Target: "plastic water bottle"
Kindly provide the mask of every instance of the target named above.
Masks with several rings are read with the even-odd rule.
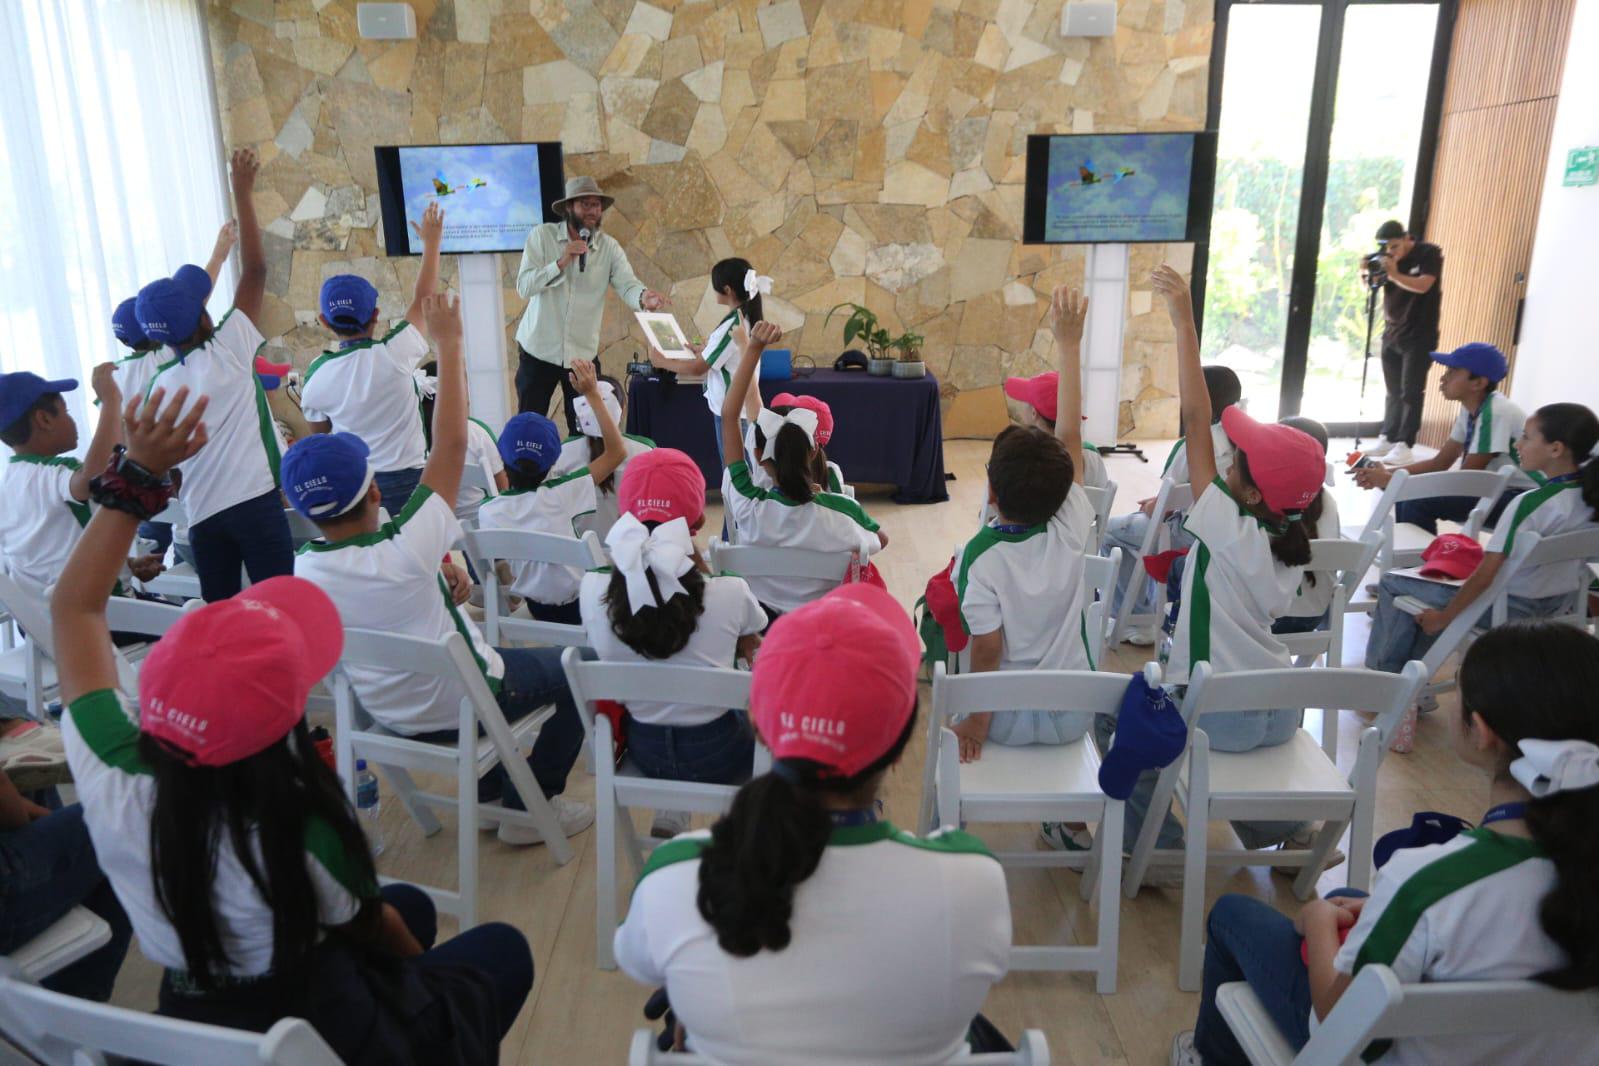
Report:
[[[364,758],[356,761],[356,806],[358,818],[374,857],[381,854],[384,846],[380,818],[380,799],[378,778],[368,767]]]

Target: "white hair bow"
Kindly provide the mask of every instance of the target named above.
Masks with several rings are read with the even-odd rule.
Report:
[[[579,395],[574,402],[574,412],[581,432],[585,437],[602,437],[602,429],[590,403],[586,397]],[[621,406],[614,389],[609,382],[602,381],[597,384],[602,395],[604,407],[611,415],[613,421],[619,423],[621,418]]]
[[[425,398],[431,398],[435,396],[437,389],[437,377],[428,374],[420,368],[416,368],[412,374],[413,380],[420,395]]]
[[[744,288],[749,299],[759,295],[770,294],[774,285],[771,277],[758,274],[752,267],[746,274],[744,280]]]
[[[681,517],[660,524],[652,531],[632,514],[622,514],[605,538],[616,569],[625,577],[630,611],[636,612],[642,608],[659,606],[686,590],[679,579],[693,568],[694,544],[687,520]],[[654,594],[647,577],[648,572],[655,575],[659,598]]]
[[[1511,775],[1537,799],[1557,793],[1575,791],[1599,786],[1599,746],[1580,740],[1553,741],[1541,739],[1524,739],[1518,742],[1523,755],[1510,764]]]
[[[805,408],[793,408],[786,416],[763,408],[757,417],[757,425],[766,440],[765,448],[761,457],[763,461],[775,459],[775,445],[778,433],[787,425],[799,426],[814,447],[818,418],[816,412]]]

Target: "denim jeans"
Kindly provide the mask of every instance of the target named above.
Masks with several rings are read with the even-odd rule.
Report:
[[[273,577],[293,575],[294,553],[290,531],[278,490],[274,490],[237,504],[192,525],[189,530],[190,544],[203,599],[208,603],[230,598],[242,589],[241,565],[254,585]]]
[[[1201,1003],[1194,1033],[1194,1047],[1207,1066],[1247,1065],[1249,1061],[1216,1004],[1217,991],[1223,983],[1246,981],[1288,1044],[1297,1053],[1308,1041],[1312,1001],[1307,967],[1301,954],[1302,937],[1295,932],[1293,920],[1256,898],[1229,893],[1219,898],[1208,914]],[[1357,889],[1341,889],[1328,893],[1327,898],[1366,895]]]
[[[1424,658],[1437,638],[1423,632],[1414,617],[1397,607],[1394,601],[1400,596],[1411,596],[1437,608],[1445,607],[1458,591],[1453,587],[1424,579],[1389,573],[1383,575],[1366,652],[1366,665],[1368,669],[1397,673],[1411,660]],[[1537,598],[1508,596],[1508,620],[1552,616],[1569,601],[1569,594],[1561,594],[1553,597]],[[1478,624],[1486,626],[1490,622],[1491,608],[1484,607]]]
[[[109,943],[41,982],[45,988],[99,1002],[108,1001],[130,942],[132,927],[99,866],[78,804],[57,810],[20,828],[0,832],[0,954],[10,954],[80,904],[106,921],[113,931]]]
[[[750,777],[754,746],[754,733],[748,720],[742,713],[730,710],[714,721],[692,726],[675,726],[645,723],[628,718],[626,732],[629,753],[637,766],[647,777],[723,785],[741,784]]]
[[[1477,497],[1438,497],[1401,501],[1395,505],[1394,522],[1413,524],[1433,535],[1438,534],[1438,521],[1465,522],[1479,501]],[[1491,528],[1496,526],[1501,516],[1512,500],[1526,490],[1514,488],[1505,491],[1494,504],[1485,523]]]
[[[420,482],[422,468],[409,468],[399,470],[374,473],[374,483],[379,489],[382,505],[392,519],[397,518]]]
[[[541,728],[526,760],[546,799],[563,793],[569,771],[578,757],[585,735],[560,662],[561,648],[497,648],[506,668],[497,700],[508,723],[513,723],[550,704],[556,705],[555,713]],[[513,788],[507,789],[509,778],[501,764],[479,779],[478,796],[480,803],[501,799],[506,809],[525,810],[523,799]],[[457,730],[445,729],[415,735],[412,739],[435,743],[455,743],[459,739]]]
[[[174,528],[170,523],[143,521],[138,525],[138,537],[152,542],[155,546],[154,554],[164,555],[170,546],[173,539]]]
[[[534,981],[534,960],[526,937],[514,927],[502,922],[494,922],[478,925],[441,944],[437,944],[437,916],[435,904],[425,892],[409,884],[393,883],[382,887],[380,891],[384,902],[394,907],[424,950],[413,962],[418,965],[441,964],[470,966],[488,975],[495,988],[503,1037],[513,1025]]]

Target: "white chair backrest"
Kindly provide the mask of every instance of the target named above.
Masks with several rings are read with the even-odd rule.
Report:
[[[492,495],[498,491],[494,479],[481,464],[468,461],[463,467],[460,482],[461,488],[470,488],[479,490]]]
[[[745,577],[776,577],[820,579],[841,582],[847,577],[854,555],[849,552],[824,552],[798,548],[745,545],[730,545],[715,539],[709,546],[709,563],[713,571],[733,573]]]
[[[154,523],[187,526],[189,522],[185,505],[180,497],[173,497],[161,512],[153,516],[150,520]]]
[[[738,710],[747,710],[752,676],[748,671],[651,663],[584,660],[577,648],[567,648],[562,655],[562,661],[571,685],[572,695],[587,725],[592,723],[592,701],[610,700],[625,704],[631,700],[696,704]]]
[[[954,675],[945,674],[942,664],[935,664],[933,721],[936,727],[956,715],[982,712],[1005,713],[1025,711],[1078,711],[1111,715],[1118,711],[1129,681],[1129,674],[1114,672],[1091,673],[1086,671],[996,671]],[[1161,684],[1161,668],[1151,661],[1142,668],[1145,679],[1153,687]]]
[[[162,1064],[204,1063],[215,1066],[338,1066],[341,1060],[306,1021],[294,1018],[283,1018],[263,1034],[177,1020],[150,1013],[105,1005],[46,990],[27,981],[12,961],[0,957],[0,1031],[32,1055],[47,1063],[104,1064],[108,1056]]]
[[[323,533],[314,521],[291,508],[286,508],[284,512],[291,534],[291,539],[296,545],[323,539]]]
[[[344,647],[336,670],[350,665],[387,670],[400,670],[462,682],[473,699],[488,705],[497,705],[472,655],[472,650],[465,637],[453,632],[443,642],[369,629],[346,628]]]
[[[0,609],[11,616],[32,641],[38,646],[47,657],[53,658],[53,634],[47,604],[25,590],[0,568]]]
[[[1421,664],[1413,660],[1398,674],[1363,669],[1321,668],[1310,670],[1291,668],[1214,673],[1208,662],[1194,665],[1181,713],[1191,728],[1203,715],[1266,710],[1319,708],[1329,713],[1345,710],[1374,713],[1384,751],[1401,718],[1427,679]]]
[[[1306,569],[1320,574],[1327,573],[1345,589],[1346,593],[1351,593],[1373,563],[1380,546],[1380,534],[1369,532],[1354,540],[1340,537],[1315,539],[1311,541],[1311,560]]]
[[[1395,505],[1400,502],[1449,496],[1470,496],[1478,499],[1464,528],[1473,536],[1481,528],[1493,503],[1505,491],[1515,469],[1508,465],[1499,471],[1455,470],[1416,474],[1401,469],[1393,472],[1389,482],[1375,503],[1368,521],[1361,531],[1361,535],[1382,530],[1391,524]]]
[[[1046,1066],[1051,1062],[1046,1038],[1040,1030],[1029,1029],[1024,1031],[1016,1051],[1007,1053],[966,1054],[964,1046],[953,1059],[945,1060],[948,1066]],[[637,1029],[634,1034],[629,1053],[628,1066],[709,1066],[709,1061],[700,1055],[660,1051],[656,1044],[657,1033],[646,1029]]]
[[[1081,486],[1085,496],[1093,510],[1095,518],[1096,548],[1103,540],[1105,529],[1112,511],[1118,488],[1117,482],[1108,479],[1104,487]]]
[[[500,560],[543,563],[577,568],[584,571],[607,565],[608,561],[596,533],[590,530],[577,537],[530,531],[502,529],[466,529],[463,534],[464,549],[476,569],[484,591],[484,631],[489,644],[498,645],[508,638],[558,646],[584,645],[587,640],[581,625],[523,619],[506,619],[501,616],[501,586],[495,563]]]
[[[109,630],[118,633],[129,633],[158,638],[162,636],[186,614],[204,605],[202,601],[188,601],[195,607],[182,607],[162,602],[136,599],[129,597],[113,596],[108,600],[106,614]]]

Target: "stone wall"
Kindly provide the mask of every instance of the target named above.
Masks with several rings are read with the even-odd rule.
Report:
[[[1044,369],[1050,354],[1045,317],[1050,287],[1082,278],[1082,250],[1023,246],[1019,241],[1027,134],[1199,128],[1203,123],[1212,13],[1209,0],[1121,0],[1117,36],[1095,41],[1060,37],[1061,0],[655,0],[413,0],[420,35],[402,43],[359,40],[353,0],[209,0],[209,24],[225,141],[258,148],[265,162],[257,193],[271,270],[262,330],[279,350],[304,366],[325,341],[314,311],[322,279],[349,270],[375,281],[387,316],[405,307],[418,260],[384,256],[372,150],[377,144],[560,139],[569,175],[592,174],[618,201],[606,220],[644,282],[671,295],[680,318],[707,332],[718,318],[706,284],[715,259],[741,254],[776,280],[767,315],[794,331],[796,351],[831,361],[841,347],[838,319],[824,328],[826,309],[846,299],[871,306],[892,329],[913,328],[928,338],[924,353],[950,401],[959,392],[996,410],[1002,377]],[[1187,246],[1135,246],[1123,381],[1121,431],[1140,438],[1176,435],[1172,335],[1147,290],[1148,269],[1164,257],[1191,262]],[[601,340],[608,370],[641,346],[631,316],[610,300]],[[517,255],[504,259],[508,326],[521,315],[514,283]]]

